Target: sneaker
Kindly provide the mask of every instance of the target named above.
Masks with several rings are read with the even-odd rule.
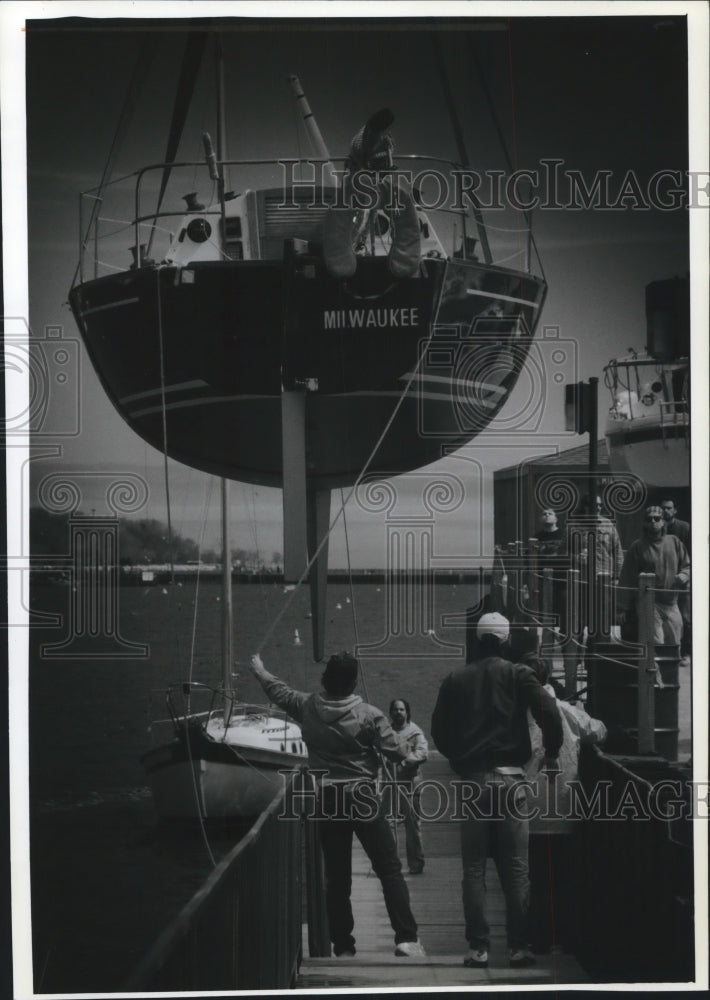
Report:
[[[418,941],[408,941],[397,944],[394,953],[398,957],[425,957],[426,953],[421,943]]]
[[[352,946],[339,951],[335,951],[335,957],[340,958],[351,958],[355,957],[356,953],[356,947]]]
[[[511,968],[523,968],[536,965],[536,959],[525,949],[511,949],[509,957]]]
[[[463,961],[464,966],[471,968],[488,968],[488,953],[486,949],[480,948],[482,949],[470,949]]]

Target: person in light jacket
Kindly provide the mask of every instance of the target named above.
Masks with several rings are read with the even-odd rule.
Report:
[[[590,716],[583,708],[557,698],[556,688],[550,684],[550,666],[546,661],[538,660],[534,668],[545,691],[556,700],[563,728],[563,740],[558,757],[560,772],[551,780],[540,777],[540,768],[544,756],[543,733],[529,710],[528,720],[532,753],[525,770],[532,792],[528,802],[531,817],[529,821],[529,860],[531,892],[529,913],[531,944],[534,952],[545,953],[557,945],[570,952],[574,947],[580,859],[576,834],[578,817],[575,812],[572,784],[577,781],[580,748],[582,744],[597,744],[604,741],[608,732],[603,722]]]
[[[259,655],[252,656],[249,667],[269,699],[300,724],[309,755],[309,764],[317,779],[319,790],[318,826],[325,867],[326,901],[331,940],[336,957],[351,957],[355,955],[354,921],[351,902],[353,833],[357,835],[381,883],[389,919],[395,934],[395,956],[403,957],[424,955],[394,839],[377,793],[377,779],[381,754],[395,762],[406,758],[387,719],[379,709],[366,703],[354,693],[358,677],[359,662],[346,651],[330,657],[321,678],[322,690],[314,694],[296,691],[267,671]]]
[[[417,875],[422,873],[425,865],[421,833],[421,812],[419,787],[422,781],[420,766],[428,759],[428,744],[420,727],[411,721],[411,712],[409,704],[405,699],[393,699],[389,707],[390,721],[401,749],[406,753],[406,757],[393,768],[386,768],[386,777],[394,783],[390,786],[391,816],[394,823],[401,816],[404,824],[406,856],[410,874]]]

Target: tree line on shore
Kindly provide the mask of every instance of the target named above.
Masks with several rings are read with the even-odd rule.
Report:
[[[149,518],[118,518],[119,548],[119,561],[121,565],[162,564],[171,562],[183,564],[196,562],[209,563],[221,563],[221,553],[212,548],[202,549],[194,539],[184,536],[175,530],[169,531],[167,524],[157,519]],[[82,516],[81,512],[67,513],[50,512],[40,507],[30,508],[30,534],[32,553],[35,558],[70,556],[70,517]],[[232,547],[231,553],[233,565],[249,568],[263,566],[267,561],[264,554],[238,547]],[[282,564],[282,555],[274,551],[268,564]]]

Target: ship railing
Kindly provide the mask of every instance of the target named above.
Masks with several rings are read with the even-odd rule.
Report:
[[[283,788],[249,831],[218,864],[192,899],[163,931],[123,987],[128,992],[144,996],[153,991],[173,992],[284,990],[294,986],[301,955],[304,875],[303,854],[305,820],[298,811],[293,788],[301,772],[296,771],[285,778]]]
[[[182,194],[177,201],[178,178],[184,178],[179,187],[183,192],[199,186],[195,172],[208,170],[204,160],[187,160],[171,163],[154,163],[80,194],[79,218],[80,248],[77,276],[80,282],[109,273],[150,266],[163,259],[174,235],[169,229],[190,213]],[[420,203],[448,256],[464,259],[478,259],[477,248],[489,246],[488,232],[495,235],[495,248],[491,252],[491,263],[523,272],[531,273],[531,246],[535,253],[535,270],[541,273],[541,265],[524,215],[507,206],[499,194],[487,197],[482,209],[474,190],[477,177],[452,160],[420,154],[398,155],[395,170],[411,174]],[[276,187],[291,188],[294,183],[319,189],[329,187],[317,177],[318,170],[328,162],[322,158],[291,158],[237,159],[220,161],[216,164],[222,187],[209,176],[210,193],[201,198],[208,207],[199,210],[201,215],[213,215],[224,224],[226,179],[239,174],[240,190]],[[159,175],[165,177],[169,171],[169,208],[146,209],[147,200],[158,201]],[[471,191],[479,207],[474,211]],[[132,233],[128,245],[124,235]]]
[[[612,402],[609,414],[612,419],[620,421],[653,415],[660,418],[661,423],[684,424],[688,419],[688,396],[689,380],[687,359],[680,359],[675,362],[665,362],[653,357],[613,361],[604,368],[605,384],[609,390]],[[627,397],[620,402],[617,393],[627,392]]]
[[[687,429],[690,421],[689,407],[687,399],[680,400],[660,401],[659,406],[661,421],[661,425],[663,430],[670,425],[675,428],[679,425]]]

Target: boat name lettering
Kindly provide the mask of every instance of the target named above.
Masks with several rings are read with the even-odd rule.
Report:
[[[328,310],[324,312],[324,329],[338,329],[406,327],[415,327],[419,325],[418,307],[397,307],[390,308],[351,309],[347,310]]]

